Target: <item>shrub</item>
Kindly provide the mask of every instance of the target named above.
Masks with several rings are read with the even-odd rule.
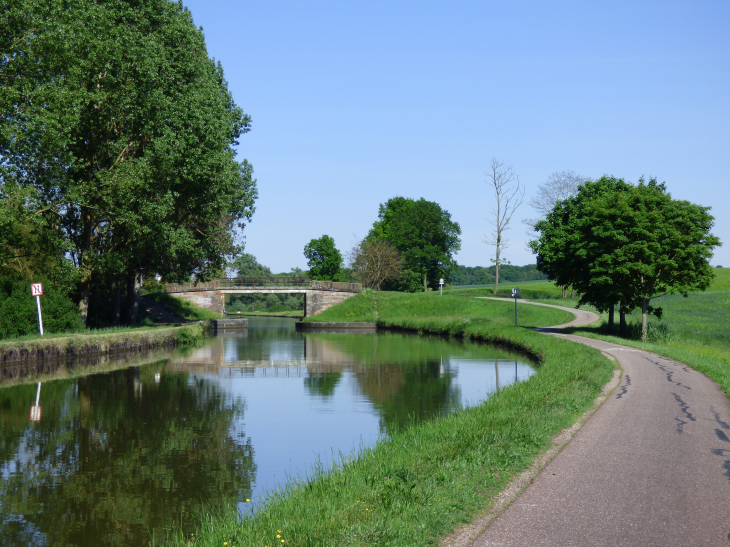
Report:
[[[0,339],[38,333],[38,322],[36,298],[31,295],[30,290],[31,280],[25,279],[0,278]],[[32,282],[43,282],[44,294],[41,298],[41,303],[44,331],[50,333],[73,332],[83,330],[84,326],[78,308],[69,295],[64,292],[45,279],[39,279]]]

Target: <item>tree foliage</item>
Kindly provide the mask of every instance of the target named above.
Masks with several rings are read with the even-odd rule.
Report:
[[[469,267],[458,264],[452,273],[452,283],[455,285],[482,285],[493,284],[495,279],[495,266],[484,267],[480,266]],[[548,276],[537,270],[536,264],[531,264],[526,266],[504,265],[500,266],[500,280],[508,282],[520,282],[538,280],[546,280]]]
[[[460,238],[461,230],[459,224],[451,220],[451,215],[437,204],[424,199],[414,200],[410,198],[395,197],[380,205],[378,217],[368,235],[367,240],[387,240],[400,252],[403,264],[399,285],[400,289],[410,291],[438,287],[438,280],[442,277],[448,279],[455,264],[453,254],[460,249]]]
[[[0,279],[0,339],[5,338],[35,334],[39,332],[36,298],[31,295],[29,282],[23,277],[6,276]],[[48,334],[81,330],[84,326],[77,307],[69,296],[54,283],[46,278],[37,278],[33,281],[43,283],[44,294],[41,298],[42,315],[44,328],[44,332]]]
[[[332,281],[336,280],[342,266],[342,256],[339,250],[335,246],[334,239],[326,234],[317,239],[313,239],[304,247],[304,254],[308,261],[310,276],[316,280],[323,280]]]
[[[230,268],[235,271],[235,277],[270,277],[274,275],[268,267],[261,264],[257,261],[256,257],[248,253],[242,253],[230,264]]]
[[[236,161],[233,148],[250,126],[250,119],[232,100],[221,67],[208,57],[202,32],[182,4],[165,0],[73,0],[48,3],[41,0],[11,0],[0,14],[0,159],[0,187],[5,195],[17,188],[34,190],[34,206],[28,208],[26,225],[43,227],[56,233],[65,244],[79,284],[82,315],[86,314],[90,295],[99,284],[123,285],[125,281],[138,293],[143,274],[156,271],[168,280],[189,279],[191,273],[203,278],[223,267],[225,255],[237,251],[232,232],[251,218],[256,191],[250,164]],[[28,251],[21,248],[13,256],[23,256]]]
[[[650,306],[651,299],[667,294],[679,293],[687,296],[688,292],[707,289],[714,275],[709,263],[714,248],[720,245],[719,239],[710,233],[714,219],[709,213],[710,208],[671,198],[664,184],[652,179],[647,183],[642,177],[636,187],[613,177],[603,177],[597,181],[585,183],[574,197],[558,203],[545,221],[538,222],[536,227],[541,237],[530,244],[537,255],[538,268],[560,284],[573,284],[582,295],[581,302],[592,304],[602,311],[621,301],[622,314],[638,307],[642,307],[642,333],[645,338],[647,313],[652,313],[661,318],[662,308]]]

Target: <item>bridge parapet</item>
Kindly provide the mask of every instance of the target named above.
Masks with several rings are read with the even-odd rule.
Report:
[[[360,292],[362,289],[362,285],[358,283],[352,283],[336,282],[312,280],[309,287],[314,290],[342,291],[347,292]]]
[[[219,279],[208,282],[171,283],[164,286],[166,292],[215,312],[223,314],[225,306],[225,293],[305,293],[305,316],[316,315],[324,310],[353,296],[362,290],[362,285],[358,283],[348,283],[313,280],[309,278],[293,277],[270,277],[266,278],[245,278]]]
[[[313,280],[309,278],[289,277],[269,277],[267,278],[234,278],[218,279],[206,282],[169,283],[165,285],[165,292],[170,293],[181,292],[215,290],[236,289],[304,289],[353,292],[359,292],[363,289],[360,283],[349,283]]]
[[[263,289],[268,288],[274,289],[297,288],[303,289],[310,288],[312,281],[310,278],[302,277],[267,277],[263,278],[231,278],[217,279],[206,282],[169,283],[165,285],[165,292],[169,293],[212,290],[231,289],[239,288],[243,289],[248,288],[255,289],[259,288]]]

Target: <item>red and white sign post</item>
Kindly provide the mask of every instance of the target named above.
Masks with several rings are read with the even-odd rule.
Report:
[[[42,337],[44,333],[43,328],[41,308],[40,301],[40,296],[43,295],[43,290],[42,283],[31,283],[31,294],[36,297],[38,314],[39,328]]]

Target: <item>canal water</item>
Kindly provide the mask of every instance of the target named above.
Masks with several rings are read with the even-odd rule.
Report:
[[[303,334],[295,331],[293,319],[250,318],[248,330],[230,331],[207,340],[203,346],[73,362],[7,366],[0,373],[0,546],[134,546],[147,545],[154,530],[157,537],[176,522],[193,528],[199,506],[237,505],[243,514],[250,512],[266,491],[309,473],[316,464],[327,466],[411,424],[479,403],[496,391],[535,372],[520,356],[484,345],[395,333],[361,334]]]

